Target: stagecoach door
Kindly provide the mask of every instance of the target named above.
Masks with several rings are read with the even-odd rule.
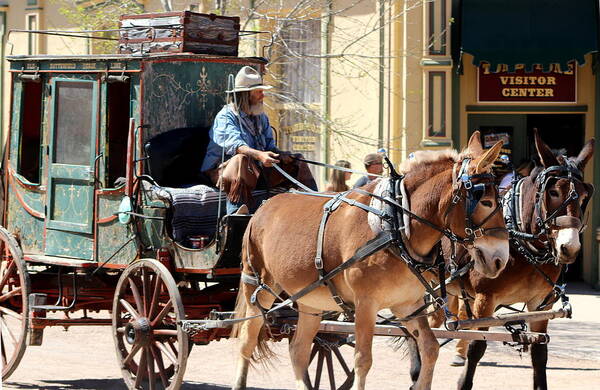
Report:
[[[93,224],[95,167],[96,153],[96,137],[98,118],[98,82],[89,80],[57,78],[52,81],[52,102],[50,116],[50,134],[48,160],[48,173],[45,251],[47,255],[65,256],[91,260],[93,254]]]

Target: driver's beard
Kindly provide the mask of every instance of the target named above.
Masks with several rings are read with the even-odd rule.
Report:
[[[263,113],[264,111],[263,103],[261,102],[260,102],[250,105],[248,114],[250,115],[257,116]]]

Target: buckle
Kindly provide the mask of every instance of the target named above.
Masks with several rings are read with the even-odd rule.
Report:
[[[569,195],[570,198],[574,200],[578,199],[579,195],[578,194],[575,190],[571,190],[570,194]]]
[[[323,262],[322,257],[315,257],[315,267],[318,269],[323,269]]]
[[[472,182],[473,181],[469,180],[464,181],[463,179],[463,181],[465,189],[470,190],[473,186]]]
[[[484,233],[483,229],[481,228],[479,228],[473,231],[473,232],[475,239],[483,237]]]
[[[468,236],[473,236],[473,230],[470,228],[466,227],[465,230],[465,234]]]
[[[341,307],[344,311],[349,310],[350,308],[339,295],[332,295],[332,297],[336,304]]]
[[[436,306],[438,308],[446,308],[447,303],[445,299],[441,297],[436,297],[434,301],[434,306]]]
[[[460,197],[459,194],[455,194],[452,200],[453,205],[454,204],[456,204],[460,201]]]

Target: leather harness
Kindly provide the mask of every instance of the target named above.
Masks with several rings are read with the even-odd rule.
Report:
[[[458,173],[453,168],[453,187],[452,202],[444,216],[446,217],[461,199],[461,193],[465,192],[466,202],[465,237],[459,237],[447,227],[442,228],[413,213],[402,205],[402,192],[400,188],[404,176],[397,173],[389,159],[384,157],[390,169],[390,196],[380,196],[358,188],[333,195],[315,192],[298,182],[275,164],[274,167],[285,177],[305,191],[291,191],[297,194],[332,198],[325,203],[317,237],[317,245],[315,259],[315,266],[319,274],[318,279],[284,301],[269,287],[262,283],[260,276],[254,269],[247,255],[247,261],[254,275],[242,274],[242,282],[259,287],[252,294],[251,303],[257,305],[264,317],[278,310],[290,306],[299,299],[322,285],[328,286],[334,300],[348,319],[352,319],[354,310],[351,304],[345,302],[339,294],[332,281],[335,276],[362,260],[383,249],[392,249],[407,265],[433,299],[426,303],[402,320],[405,321],[416,317],[429,306],[434,305],[436,309],[443,308],[447,317],[451,314],[447,311],[445,281],[443,276],[444,262],[442,258],[437,265],[441,274],[440,281],[441,296],[436,298],[435,291],[421,274],[423,270],[430,269],[431,265],[421,263],[413,258],[407,248],[406,243],[402,238],[402,231],[404,227],[404,214],[440,232],[451,240],[454,244],[458,243],[467,246],[472,245],[475,240],[491,231],[507,229],[501,228],[483,228],[484,224],[500,209],[500,203],[480,224],[474,225],[472,215],[486,187],[493,184],[493,174],[479,174],[469,175],[467,171],[470,159],[464,159]],[[381,232],[374,238],[356,250],[353,256],[328,272],[323,269],[323,247],[326,224],[330,215],[339,208],[343,202],[376,215],[386,222],[389,228]],[[375,198],[393,207],[394,212],[390,214],[347,197],[352,191]],[[266,291],[283,301],[269,310],[261,307],[256,296],[261,289]],[[474,179],[484,181],[476,184],[472,183]]]

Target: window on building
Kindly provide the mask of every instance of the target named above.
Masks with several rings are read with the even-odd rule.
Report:
[[[38,53],[38,34],[32,33],[28,33],[28,55],[33,55]],[[30,14],[26,16],[27,30],[39,30],[38,21],[38,14]]]
[[[281,90],[288,93],[298,102],[310,104],[320,103],[321,87],[321,59],[319,55],[321,51],[321,22],[318,18],[314,20],[287,21],[282,29],[282,45],[280,61],[281,67]]]
[[[23,89],[22,93],[21,124],[17,172],[22,176],[32,183],[40,183],[40,166],[41,162],[40,157],[42,113],[42,83],[36,82],[22,82]]]
[[[446,55],[447,45],[447,7],[446,0],[437,0],[433,1],[428,1],[427,4],[428,9],[427,14],[428,18],[427,27],[428,40],[427,42],[428,46],[427,51],[429,55]]]
[[[427,106],[427,129],[426,134],[428,138],[435,137],[446,137],[447,114],[446,109],[447,108],[446,99],[447,90],[446,85],[446,72],[442,71],[432,71],[427,74],[428,93]]]
[[[27,0],[27,6],[37,6],[38,4],[38,0]]]

